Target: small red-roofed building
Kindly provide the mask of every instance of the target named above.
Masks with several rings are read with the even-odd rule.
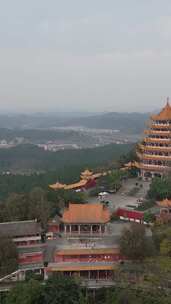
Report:
[[[118,216],[121,220],[133,221],[139,223],[143,223],[144,221],[144,212],[135,210],[132,210],[128,208],[118,208],[114,214],[114,215]]]

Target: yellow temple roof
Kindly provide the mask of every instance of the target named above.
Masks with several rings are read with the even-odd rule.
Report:
[[[67,271],[80,271],[91,270],[89,271],[96,270],[112,270],[116,269],[116,266],[113,264],[95,264],[94,262],[93,266],[90,262],[89,264],[87,263],[83,264],[83,265],[79,263],[75,264],[77,263],[70,264],[66,263],[60,264],[62,263],[50,263],[47,269],[47,271],[56,271],[60,272]]]
[[[81,175],[90,176],[94,173],[93,172],[87,169],[85,170],[82,172],[81,171]]]
[[[63,184],[58,182],[54,184],[48,186],[52,189],[55,190],[65,189],[63,190],[72,190],[83,187],[87,184],[88,180],[101,178],[99,177],[103,176],[107,176],[106,175],[111,172],[110,171],[106,172],[93,173],[93,172],[87,169],[81,173],[81,177],[80,181],[70,184]]]
[[[81,181],[72,184],[66,185],[64,189],[66,190],[70,190],[75,189],[80,187],[80,188],[85,186],[87,184],[87,180],[79,180]]]
[[[48,186],[52,189],[55,190],[57,190],[64,189],[66,185],[67,184],[63,184],[58,182],[56,183]]]
[[[129,162],[124,165],[126,169],[127,168],[133,168],[137,167],[137,164],[139,164],[135,161],[131,161]]]
[[[157,202],[157,205],[160,207],[171,207],[171,200],[167,199],[165,199],[162,201]]]

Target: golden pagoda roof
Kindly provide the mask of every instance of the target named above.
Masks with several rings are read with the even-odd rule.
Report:
[[[81,173],[81,177],[80,181],[70,184],[63,184],[58,182],[54,184],[49,185],[50,188],[54,190],[58,190],[62,189],[67,190],[72,190],[83,187],[86,185],[89,180],[97,179],[102,176],[106,176],[111,171],[106,172],[102,172],[96,173],[93,174],[93,172],[87,169]]]
[[[148,151],[152,151],[167,152],[171,152],[171,147],[159,146],[154,146],[139,144],[139,148],[142,152],[142,150],[145,151],[143,150]]]
[[[153,171],[160,172],[158,171],[162,172],[165,171],[169,171],[170,169],[170,167],[161,165],[157,165],[151,164],[150,165],[148,164],[138,163],[138,168],[148,171]]]
[[[63,184],[58,182],[56,183],[48,186],[52,189],[55,190],[57,190],[64,189],[66,185],[67,184]]]
[[[167,101],[167,102],[164,108],[163,108],[159,114],[155,115],[154,115],[151,117],[153,121],[154,120],[171,120],[171,107],[169,103],[169,101]]]
[[[80,180],[80,181],[75,183],[66,185],[67,184],[61,184],[57,182],[56,184],[49,185],[50,188],[54,190],[62,190],[60,189],[69,190],[76,189],[80,187],[80,188],[85,186],[87,182],[87,180]]]
[[[145,135],[146,134],[149,134],[152,135],[150,134],[154,135],[167,136],[171,134],[171,130],[161,130],[163,131],[158,130],[148,129],[149,130],[144,130]]]
[[[93,172],[87,169],[82,172],[81,173],[82,176],[92,176],[93,174]]]
[[[171,160],[171,156],[160,155],[158,154],[159,155],[154,154],[150,154],[137,152],[136,153],[139,159],[155,160],[164,160],[168,161],[166,160],[170,161]]]
[[[72,184],[66,185],[64,189],[66,190],[70,190],[79,188],[83,187],[87,184],[87,180],[81,179],[83,180],[81,180],[78,182]]]
[[[169,138],[154,138],[146,137],[145,139],[144,137],[144,142],[159,143],[163,143],[170,144],[171,143],[171,139]]]
[[[131,161],[127,163],[124,165],[126,168],[133,168],[137,167],[137,162],[135,161]]]
[[[165,199],[162,201],[157,202],[157,205],[160,207],[171,207],[171,200],[170,200],[166,198],[167,199]]]

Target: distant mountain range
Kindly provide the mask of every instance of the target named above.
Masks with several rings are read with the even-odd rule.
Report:
[[[13,129],[17,128],[24,129],[46,128],[63,127],[70,127],[74,126],[76,127],[80,126],[88,128],[101,129],[106,129],[119,130],[124,133],[131,134],[139,134],[144,130],[145,123],[148,119],[150,115],[149,113],[122,113],[112,112],[110,113],[94,114],[84,115],[77,116],[79,115],[71,116],[66,113],[53,114],[43,114],[37,113],[39,114],[19,115],[0,115],[0,128],[8,128]]]

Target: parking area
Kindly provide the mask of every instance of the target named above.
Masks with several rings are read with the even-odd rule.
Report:
[[[150,183],[146,181],[139,181],[138,178],[132,178],[125,181],[124,181],[122,186],[118,192],[114,194],[108,194],[107,197],[107,201],[109,201],[109,205],[108,205],[111,211],[113,211],[120,207],[125,207],[129,205],[136,205],[138,199],[145,198],[146,195],[148,191]],[[98,198],[99,197],[91,197],[87,200],[91,203],[96,203],[99,201]],[[136,187],[138,189],[134,194],[130,195]]]

